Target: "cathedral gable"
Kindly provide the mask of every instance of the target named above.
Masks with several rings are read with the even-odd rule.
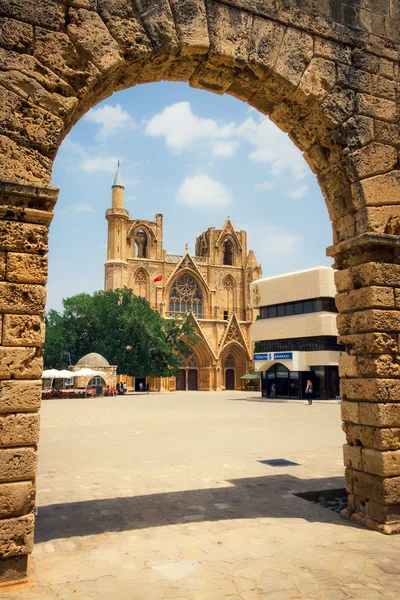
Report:
[[[239,249],[241,250],[242,246],[238,236],[231,221],[229,217],[228,217],[224,224],[223,228],[216,242],[216,247],[219,247],[223,240],[228,236],[232,237],[235,241],[236,242]]]
[[[227,325],[223,335],[220,342],[219,347],[220,351],[231,342],[235,342],[243,346],[249,356],[248,348],[242,329],[238,320],[236,314],[232,314],[232,315]]]
[[[206,281],[197,266],[187,251],[169,277],[166,283],[166,287],[173,281],[175,277],[185,270],[190,270],[196,276],[207,291],[208,292],[210,291],[209,287]]]
[[[200,343],[205,345],[212,356],[216,361],[218,359],[217,358],[206,336],[203,331],[199,322],[196,317],[193,313],[189,313],[189,316],[190,322],[193,328],[200,339],[201,341]]]

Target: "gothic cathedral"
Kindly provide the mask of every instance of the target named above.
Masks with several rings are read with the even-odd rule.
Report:
[[[247,235],[245,231],[236,231],[228,217],[221,230],[211,227],[196,239],[195,256],[190,255],[187,247],[183,256],[168,254],[163,248],[163,215],[157,214],[154,221],[130,219],[129,213],[124,207],[124,190],[119,167],[112,188],[112,207],[105,212],[108,223],[108,252],[105,267],[105,290],[130,287],[136,295],[146,298],[153,309],[157,310],[166,318],[189,313],[194,328],[201,341],[191,349],[184,366],[176,377],[163,379],[147,378],[152,390],[163,391],[186,390],[207,390],[242,389],[241,377],[252,370],[252,354],[250,346],[250,326],[254,319],[253,312],[250,308],[249,287],[251,282],[261,277],[261,268],[251,250],[247,253]]]

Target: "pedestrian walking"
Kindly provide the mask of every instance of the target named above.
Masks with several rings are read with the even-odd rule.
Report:
[[[140,382],[139,385],[139,391],[142,392],[143,392],[143,387],[144,387],[142,382]]]
[[[123,384],[123,394],[125,395],[127,392],[127,384],[125,381]]]
[[[309,405],[312,405],[313,399],[313,385],[311,380],[307,380],[307,386],[306,384],[305,394]]]

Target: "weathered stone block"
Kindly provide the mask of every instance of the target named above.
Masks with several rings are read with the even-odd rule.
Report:
[[[388,172],[395,168],[397,161],[397,151],[394,147],[374,142],[349,154],[346,158],[345,163],[346,171],[351,181],[355,181]]]
[[[38,462],[37,451],[35,447],[30,446],[28,447],[24,447],[6,448],[0,449],[0,481],[5,482],[22,480],[35,479],[37,471],[37,466]]]
[[[387,287],[369,286],[371,287],[357,289],[347,292],[343,292],[336,295],[335,300],[338,310],[342,313],[350,312],[362,309],[385,308],[389,309],[394,308],[394,293],[393,289]]]
[[[50,183],[51,177],[52,159],[34,148],[25,146],[5,135],[0,135],[0,155],[7,156],[7,160],[0,161],[0,180],[16,180],[25,182],[42,183]]]
[[[350,465],[359,470],[385,477],[400,476],[400,450],[384,452],[366,448],[362,448],[362,460],[363,468],[359,469],[354,465]]]
[[[225,68],[220,68],[207,63],[202,63],[190,79],[190,85],[196,88],[205,89],[221,95],[227,91],[234,81],[234,75],[233,70],[231,72]]]
[[[392,171],[389,173],[378,175],[358,182],[352,185],[353,200],[355,208],[361,208],[364,206],[372,206],[393,205],[400,204],[400,175],[398,171]]]
[[[26,315],[16,315],[6,314],[3,318],[3,331],[2,346],[35,346],[37,347],[43,345],[45,338],[45,326],[44,319],[40,316],[34,315],[30,316]]]
[[[385,355],[372,356],[351,356],[343,357],[339,364],[339,368],[340,376],[349,377],[381,377],[388,378],[395,377],[400,377],[400,355],[395,355],[383,354]]]
[[[400,265],[396,264],[374,263],[371,262],[353,267],[351,270],[354,287],[379,286],[386,286],[395,287],[399,285],[400,279]]]
[[[211,56],[216,55],[217,59],[217,64],[245,64],[248,59],[250,47],[250,37],[252,22],[252,16],[248,12],[244,12],[218,3],[211,0],[207,4],[208,9],[207,18],[209,27],[210,43],[210,50]]]
[[[40,225],[2,220],[0,223],[0,237],[2,241],[2,249],[8,252],[23,252],[42,255],[48,253],[48,228],[44,226]]]
[[[48,273],[48,261],[47,257],[24,253],[8,253],[7,258],[7,273],[6,278],[8,282],[29,283],[46,284]]]
[[[400,428],[382,428],[346,423],[342,426],[345,432],[347,441],[350,445],[361,445],[364,447],[379,450],[396,450],[400,449]]]
[[[23,555],[31,553],[33,548],[34,526],[34,514],[31,514],[20,517],[7,519],[0,521],[0,559],[16,556]]]
[[[170,0],[171,7],[180,44],[182,46],[184,54],[203,54],[207,52],[210,46],[210,43],[205,4],[204,0],[192,0],[189,2],[182,2],[179,0]]]
[[[40,315],[44,314],[46,299],[46,289],[44,286],[31,284],[17,284],[5,282],[0,282],[0,312],[4,313],[25,314],[36,314]]]
[[[359,148],[367,145],[374,141],[375,137],[374,132],[374,120],[369,117],[359,115],[355,115],[346,121],[333,135],[333,139],[340,144],[348,147],[351,149]],[[387,139],[385,143],[391,144],[391,142]]]
[[[353,402],[341,401],[341,413],[342,421],[345,422],[356,423],[360,423],[359,409],[359,405],[357,402]]]
[[[332,89],[336,82],[336,67],[334,62],[319,58],[313,58],[303,73],[300,83],[295,93],[295,97],[300,98],[302,93],[305,97],[307,102],[310,103],[318,99],[322,99],[328,91]]]
[[[0,413],[23,412],[35,412],[39,410],[41,401],[41,395],[42,387],[41,380],[11,380],[1,381],[0,379]]]
[[[375,96],[359,93],[357,96],[357,105],[359,114],[361,114],[379,119],[383,121],[387,121],[392,123],[396,123],[396,103],[392,101],[383,98],[379,98]]]
[[[4,447],[11,446],[16,446],[33,445],[37,443],[39,439],[39,415],[36,413],[14,413],[4,416],[0,414],[0,446]]]
[[[173,48],[179,46],[179,41],[177,35],[174,21],[170,5],[168,0],[134,0],[143,22],[147,35],[151,42],[154,49],[159,51],[166,47]]]
[[[43,364],[42,355],[42,351],[35,348],[15,347],[8,347],[0,346],[0,379],[33,379],[41,377]]]
[[[299,30],[288,28],[284,36],[282,44],[279,52],[279,56],[275,66],[275,72],[295,87],[299,84],[302,75],[307,65],[310,61],[313,55],[313,37]]]
[[[366,498],[378,501],[385,505],[394,504],[398,504],[398,497],[400,486],[400,477],[396,477],[384,478],[368,473],[352,470],[354,495],[358,496],[362,498]]]
[[[390,144],[397,148],[400,148],[400,126],[395,124],[389,123],[374,119],[374,136],[376,141],[382,143],[386,144]]]
[[[362,450],[361,446],[352,446],[348,444],[344,444],[343,447],[344,465],[347,467],[352,467],[358,470],[363,470]]]
[[[5,279],[6,265],[6,252],[1,252],[0,250],[0,280],[4,280]]]
[[[1,3],[1,13],[6,16],[23,22],[41,26],[49,29],[60,30],[64,28],[65,24],[66,10],[65,6],[60,5],[52,0],[41,0],[39,4],[36,0],[8,0]]]
[[[285,27],[277,23],[256,16],[254,17],[249,57],[250,63],[256,67],[263,69],[272,70],[279,56],[279,51],[285,31]]]
[[[0,18],[0,47],[16,52],[29,53],[33,50],[33,27],[31,24],[8,18]]]
[[[101,72],[106,72],[122,64],[123,60],[122,54],[117,43],[112,37],[103,21],[97,13],[83,9],[77,9],[71,8],[68,12],[69,23],[67,27],[67,33],[77,48],[81,49],[90,59]]]
[[[35,484],[31,481],[20,481],[22,482],[6,483],[0,484],[0,519],[3,519],[25,515],[33,511],[35,503]]]
[[[26,578],[27,574],[28,564],[28,555],[23,555],[0,560],[0,584],[11,584],[22,581]]]
[[[339,336],[338,343],[346,345],[346,350],[350,355],[375,354],[389,353],[396,354],[400,353],[399,352],[398,334],[378,333],[361,333],[345,336]]]
[[[360,498],[351,494],[349,497],[349,507],[357,512],[357,517],[360,515],[365,515],[371,519],[380,523],[385,524],[398,521],[400,520],[400,504],[388,505],[384,505],[368,498]],[[386,525],[382,525],[375,528],[384,533],[391,533],[390,528]],[[365,526],[371,527],[371,523],[362,519],[353,518],[351,519]]]
[[[373,332],[392,332],[397,333],[400,329],[400,311],[396,310],[381,310],[373,309],[371,310],[358,311],[338,316],[337,321],[338,330],[340,335],[347,335],[352,333]]]
[[[365,378],[361,379],[342,379],[340,384],[341,388],[341,397],[345,400],[358,400],[372,402],[400,402],[400,380],[396,379],[372,379]]]
[[[400,427],[400,403],[388,404],[361,402],[359,405],[359,423],[361,424],[380,427]]]
[[[323,57],[336,63],[342,63],[347,65],[351,65],[351,47],[323,38],[315,36],[314,39],[314,55]]]

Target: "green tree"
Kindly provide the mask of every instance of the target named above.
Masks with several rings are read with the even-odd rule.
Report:
[[[189,349],[188,343],[193,346],[200,341],[192,327],[187,316],[181,319],[163,319],[149,304],[144,298],[136,297],[128,287],[120,290],[96,292],[92,295],[80,294],[63,300],[63,313],[51,309],[46,316],[46,336],[44,348],[44,362],[46,368],[59,368],[67,365],[69,360],[74,364],[87,353],[96,352],[104,356],[110,363],[118,366],[118,372],[131,376],[154,376],[167,377],[176,373]]]

